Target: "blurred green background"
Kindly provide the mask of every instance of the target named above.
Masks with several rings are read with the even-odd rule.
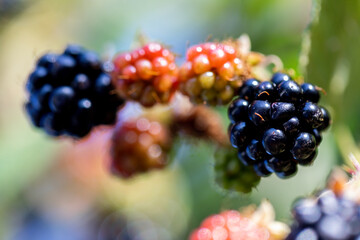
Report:
[[[327,176],[333,167],[341,164],[352,153],[360,159],[356,143],[360,137],[360,110],[359,104],[360,74],[360,0],[338,2],[334,0],[313,1],[307,0],[180,0],[151,0],[0,0],[0,232],[0,239],[74,239],[106,239],[91,226],[108,218],[109,214],[118,211],[125,220],[120,223],[131,232],[135,232],[138,239],[186,239],[190,231],[199,225],[206,216],[228,208],[238,209],[251,203],[257,204],[264,198],[269,199],[274,206],[279,220],[289,221],[291,204],[297,197],[307,195],[323,187]],[[275,176],[263,179],[260,185],[249,195],[221,192],[213,184],[212,169],[214,148],[208,143],[181,140],[176,143],[173,164],[163,171],[155,172],[126,181],[110,177],[102,167],[82,159],[89,152],[85,147],[74,147],[73,141],[56,141],[33,129],[28,122],[22,108],[25,99],[24,84],[37,58],[47,51],[61,51],[67,43],[77,43],[101,53],[105,59],[116,52],[129,49],[139,31],[151,39],[163,42],[182,57],[188,44],[196,44],[209,38],[216,39],[235,38],[245,32],[251,37],[253,50],[267,54],[277,54],[283,61],[286,68],[293,68],[308,81],[320,86],[327,92],[320,103],[330,108],[334,124],[324,135],[317,160],[311,168],[302,167],[296,176],[287,180],[280,180]],[[105,148],[98,147],[98,154],[100,159]],[[79,159],[79,167],[71,161],[63,159]],[[219,111],[225,115],[226,109],[221,107]]]

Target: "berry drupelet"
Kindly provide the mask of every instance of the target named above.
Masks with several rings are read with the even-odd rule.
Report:
[[[318,90],[314,85],[307,83],[300,85],[291,79],[288,75],[281,73],[275,73],[270,81],[261,82],[255,79],[247,79],[239,90],[239,98],[235,99],[229,106],[228,113],[231,123],[229,130],[231,144],[239,151],[238,157],[244,164],[253,166],[259,176],[269,176],[272,172],[281,178],[286,178],[294,175],[297,171],[297,164],[306,166],[312,164],[316,156],[318,146],[322,140],[321,132],[329,126],[330,122],[329,114],[326,109],[317,105],[320,97]]]
[[[47,134],[54,136],[67,135],[76,138],[81,138],[87,135],[91,130],[95,126],[103,124],[112,124],[115,122],[117,109],[122,105],[124,101],[114,93],[114,88],[111,81],[111,77],[102,70],[102,63],[96,54],[81,47],[76,45],[69,45],[62,54],[55,54],[49,53],[42,56],[38,61],[34,70],[30,75],[26,84],[26,89],[30,95],[25,105],[25,109],[29,116],[32,123],[37,127],[43,128]]]
[[[186,55],[186,61],[179,70],[179,78],[181,82],[180,91],[191,98],[189,99],[195,103],[205,103],[211,105],[223,105],[229,103],[235,94],[236,91],[248,74],[246,63],[240,58],[236,50],[236,44],[228,43],[218,43],[208,42],[190,47]]]
[[[228,190],[232,190],[245,193],[249,193],[252,189],[258,185],[260,181],[260,177],[256,174],[253,168],[245,165],[237,158],[237,154],[235,150],[231,148],[222,148],[216,150],[215,157],[215,167],[214,167],[216,183],[221,187]]]
[[[149,43],[144,46],[131,52],[122,53],[116,56],[113,60],[114,69],[112,74],[114,83],[120,95],[127,99],[137,101],[146,107],[150,107],[158,103],[168,103],[172,98],[178,86],[178,80],[177,76],[178,70],[175,61],[175,55],[158,43]]]
[[[113,173],[124,178],[128,178],[138,173],[145,172],[155,169],[160,169],[166,166],[168,162],[168,158],[167,154],[171,146],[171,137],[169,129],[164,125],[159,122],[150,120],[142,116],[141,118],[131,119],[123,121],[119,121],[114,130],[111,145],[111,169]]]

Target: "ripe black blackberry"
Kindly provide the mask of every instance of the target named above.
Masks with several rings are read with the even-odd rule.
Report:
[[[290,234],[286,240],[299,240],[303,239],[314,240],[322,239],[331,240],[356,240],[360,239],[360,206],[357,202],[343,196],[336,195],[331,189],[323,193],[316,199],[308,198],[310,199],[302,199],[296,203],[293,209],[294,223]]]
[[[245,193],[248,193],[259,184],[260,178],[255,172],[253,168],[245,165],[237,158],[237,154],[235,150],[231,148],[224,147],[217,150],[215,156],[215,168],[214,166],[215,174],[215,179],[217,184],[221,187],[228,190],[233,190]]]
[[[228,113],[231,123],[229,130],[231,144],[238,149],[238,157],[244,164],[251,165],[259,176],[268,176],[274,172],[279,178],[286,178],[294,175],[297,171],[297,164],[304,165],[310,165],[316,157],[317,147],[322,140],[321,131],[325,130],[330,124],[330,119],[329,114],[326,109],[318,106],[317,103],[320,97],[318,90],[313,84],[305,83],[300,86],[287,75],[282,73],[275,73],[270,81],[261,82],[255,79],[248,79],[239,90],[239,98],[235,99],[229,106]]]
[[[115,123],[117,108],[125,102],[114,93],[110,76],[102,70],[102,63],[96,54],[81,47],[76,45],[69,45],[62,54],[45,54],[38,60],[34,70],[30,75],[26,84],[26,89],[30,95],[25,105],[26,112],[29,116],[31,121],[36,127],[43,128],[48,135],[55,136],[66,135],[78,138],[83,137],[89,133],[94,126],[104,124],[110,124]]]

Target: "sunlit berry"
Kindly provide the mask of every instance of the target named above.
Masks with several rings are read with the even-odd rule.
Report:
[[[193,65],[193,69],[196,74],[200,74],[210,70],[211,68],[211,66],[208,57],[205,55],[204,54],[197,56],[194,60]]]
[[[215,81],[215,76],[213,72],[209,71],[207,72],[206,72],[202,74],[198,77],[198,79],[202,87],[202,88],[207,89],[211,88],[213,85]]]
[[[135,68],[136,66],[137,73],[141,79],[148,80],[153,76],[153,71],[152,64],[151,62],[145,59],[141,59],[135,63]]]
[[[127,53],[122,53],[115,57],[113,61],[115,66],[112,71],[113,82],[115,83],[119,94],[123,97],[132,100],[138,101],[144,106],[150,107],[157,103],[169,103],[178,87],[179,76],[183,75],[187,77],[192,73],[192,67],[179,72],[175,62],[175,55],[169,50],[157,43],[150,43],[143,46],[143,47]]]

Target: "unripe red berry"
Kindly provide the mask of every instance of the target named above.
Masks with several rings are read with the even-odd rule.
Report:
[[[128,53],[120,54],[114,58],[113,62],[115,67],[112,75],[119,94],[123,97],[132,100],[139,101],[144,106],[150,107],[157,103],[168,103],[172,98],[178,86],[178,69],[175,63],[175,55],[169,50],[156,43],[149,43],[143,47]]]

